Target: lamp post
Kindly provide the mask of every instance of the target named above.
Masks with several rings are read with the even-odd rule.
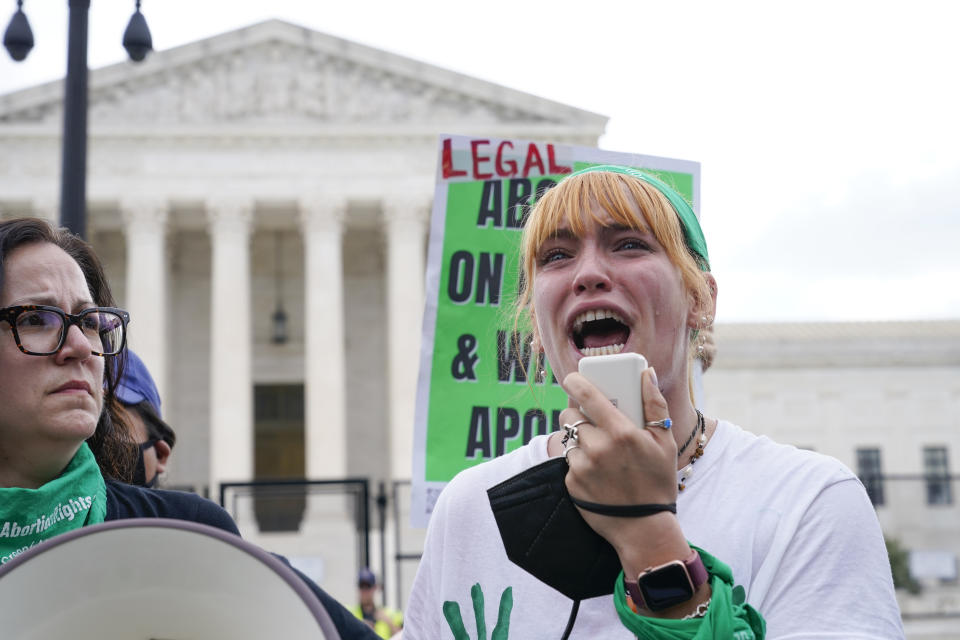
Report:
[[[87,64],[89,0],[68,0],[69,14],[67,68],[64,84],[64,121],[62,141],[62,164],[60,206],[60,224],[82,237],[86,237],[86,185],[88,70]],[[23,61],[33,46],[33,35],[27,18],[22,9],[23,0],[17,0],[17,8],[4,34],[4,46],[15,61]],[[140,0],[135,0],[136,7],[123,36],[123,45],[132,61],[141,62],[152,48],[152,39],[144,17],[140,11]]]

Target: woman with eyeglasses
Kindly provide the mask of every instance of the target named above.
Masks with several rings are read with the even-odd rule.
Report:
[[[171,518],[201,523],[239,535],[235,522],[221,506],[192,493],[148,489],[126,483],[133,478],[139,449],[127,426],[114,417],[121,415],[116,394],[124,362],[128,313],[116,308],[100,262],[87,243],[63,229],[55,230],[44,220],[25,218],[0,222],[0,564],[4,564],[39,543],[66,532],[105,521],[133,518]],[[332,619],[343,639],[377,639],[373,632],[305,576],[298,572]]]
[[[19,219],[0,222],[0,563],[4,563],[36,544],[66,531],[108,520],[136,517],[171,517],[190,520],[238,533],[235,523],[219,505],[192,494],[177,492],[146,492],[125,483],[131,480],[137,459],[137,445],[125,425],[113,418],[119,414],[115,391],[122,372],[129,314],[115,305],[99,260],[87,243],[65,230],[55,230],[42,219]]]

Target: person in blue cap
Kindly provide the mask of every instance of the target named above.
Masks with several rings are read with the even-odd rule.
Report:
[[[155,382],[141,358],[128,347],[124,370],[115,393],[125,412],[124,417],[139,447],[138,457],[132,480],[134,484],[149,487],[155,487],[160,476],[165,471],[176,440],[176,435],[172,428],[162,419],[160,397]]]

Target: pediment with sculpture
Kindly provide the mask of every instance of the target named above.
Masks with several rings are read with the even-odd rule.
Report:
[[[243,125],[404,124],[448,122],[550,124],[580,124],[606,118],[414,61],[374,50],[278,21],[269,21],[241,30],[154,54],[140,67],[127,62],[91,72],[89,105],[90,125],[153,123],[157,125]],[[32,100],[29,89],[0,99],[0,123],[60,123],[63,104],[49,90]]]

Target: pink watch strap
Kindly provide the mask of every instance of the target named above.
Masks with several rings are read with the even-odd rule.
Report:
[[[697,550],[691,549],[691,555],[684,563],[694,585],[694,589],[698,588],[708,580],[709,576],[705,566]]]

